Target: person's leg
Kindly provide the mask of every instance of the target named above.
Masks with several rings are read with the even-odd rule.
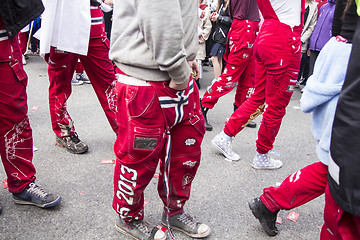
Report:
[[[321,240],[327,240],[344,239],[355,240],[360,239],[360,217],[356,216],[344,211],[336,202],[332,196],[329,190],[329,186],[327,186],[325,192],[325,197],[324,220],[324,225],[321,232]]]
[[[52,127],[55,134],[59,137],[63,137],[71,135],[75,133],[75,129],[73,125],[73,122],[67,110],[67,105],[66,103],[71,94],[71,80],[74,70],[75,66],[76,58],[75,54],[62,52],[51,46],[50,53],[45,56],[45,60],[46,60],[49,66],[48,67],[49,79],[50,83],[49,88],[49,104]]]
[[[66,53],[62,51],[58,51],[52,46],[49,54],[46,54],[45,59],[48,64],[49,82],[50,80],[49,91],[49,104],[51,121],[53,130],[56,135],[56,144],[67,149],[68,152],[79,154],[88,151],[88,146],[79,139],[75,131],[74,124],[67,110],[67,101],[71,93],[71,80],[74,72],[75,64],[77,60],[76,54],[70,53]]]
[[[309,74],[307,75],[311,76],[313,74],[315,62],[320,52],[318,51],[316,51],[310,50],[310,54],[309,67]]]
[[[114,66],[108,56],[109,52],[109,40],[105,37],[99,38],[90,39],[89,47],[87,56],[83,56],[79,55],[82,64],[91,82],[95,92],[104,111],[110,125],[115,133],[117,133],[117,127],[115,113],[115,96],[114,91],[115,79],[115,75]]]
[[[211,59],[213,66],[214,75],[214,79],[217,80],[221,73],[222,65],[221,58],[220,58],[216,56],[212,56]]]
[[[144,216],[144,191],[146,187],[152,179],[159,161],[159,156],[164,145],[164,119],[161,114],[161,109],[159,103],[154,102],[155,94],[153,87],[135,86],[127,85],[118,82],[116,86],[117,96],[117,119],[119,127],[119,132],[114,147],[116,158],[116,162],[114,174],[114,188],[113,207],[119,216],[116,223],[116,228],[119,232],[136,237],[140,239],[145,239],[146,234],[158,235],[162,232],[155,230],[151,233],[153,227],[143,220]],[[166,239],[165,234],[162,233],[161,237],[155,239]],[[145,226],[149,227],[147,231],[142,231]]]
[[[11,48],[13,60],[10,62],[4,62],[0,63],[0,153],[6,174],[7,174],[8,188],[12,194],[14,203],[19,204],[32,205],[44,208],[55,206],[61,201],[61,197],[55,194],[48,193],[38,185],[34,183],[35,179],[35,168],[32,162],[33,158],[33,146],[32,131],[27,114],[28,109],[26,88],[28,79],[21,63],[21,53],[15,36],[15,40],[11,43]]]
[[[27,104],[27,96],[26,92],[27,78],[21,81],[18,78],[15,71],[26,76],[26,74],[23,69],[12,69],[9,64],[9,62],[0,63],[0,152],[5,171],[7,175],[9,190],[12,193],[20,193],[23,189],[27,188],[29,184],[35,180],[35,169],[32,163],[33,153],[33,146],[32,131],[27,114],[28,107]]]

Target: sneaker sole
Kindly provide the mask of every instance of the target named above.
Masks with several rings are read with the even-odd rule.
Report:
[[[58,204],[61,200],[61,196],[60,196],[52,202],[44,204],[38,204],[31,202],[21,200],[13,199],[14,203],[21,205],[29,205],[36,206],[40,208],[49,208],[54,206]]]
[[[182,229],[175,227],[171,227],[169,228],[174,229],[180,231],[189,236],[195,238],[204,238],[210,235],[211,231],[210,227],[209,230],[203,233],[195,234],[193,234],[189,233]],[[167,224],[166,224],[163,222],[161,223],[163,227],[168,228]]]
[[[282,165],[278,167],[259,167],[252,164],[251,166],[255,169],[258,170],[273,170],[278,169],[282,167]]]
[[[141,239],[136,237],[130,233],[118,226],[116,222],[115,224],[115,227],[117,231],[123,234],[131,237],[137,240],[143,240]],[[157,239],[158,240],[166,240],[167,238],[165,234],[165,238]]]
[[[80,151],[75,151],[70,149],[65,146],[63,146],[60,142],[59,144],[56,140],[55,143],[55,144],[63,148],[64,148],[69,152],[75,154],[82,154],[88,151],[88,148],[84,149],[86,150]]]
[[[234,161],[238,161],[240,160],[240,156],[238,159],[235,159],[231,157],[224,151],[212,140],[212,145],[216,147],[228,160]]]
[[[117,225],[117,223],[115,223],[115,227],[117,231],[123,234],[131,237],[137,240],[142,240],[134,236],[128,232]]]

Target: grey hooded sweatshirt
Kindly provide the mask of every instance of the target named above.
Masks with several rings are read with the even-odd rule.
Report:
[[[114,7],[111,40],[110,57],[121,70],[128,75],[142,80],[151,81],[160,81],[173,80],[175,83],[180,84],[188,80],[191,70],[187,62],[195,59],[197,48],[197,19],[198,1],[186,0],[114,0]]]

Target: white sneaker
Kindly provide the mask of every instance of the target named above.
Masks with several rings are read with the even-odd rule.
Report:
[[[232,137],[229,136],[222,131],[221,133],[216,136],[212,139],[212,144],[219,150],[220,150],[223,155],[229,160],[234,161],[238,161],[240,160],[240,156],[233,151],[232,152],[231,140],[232,142]]]
[[[268,154],[269,153],[263,154],[256,153],[256,155],[253,160],[252,167],[259,170],[264,169],[278,169],[282,167],[282,163],[280,160],[276,160],[269,157]]]

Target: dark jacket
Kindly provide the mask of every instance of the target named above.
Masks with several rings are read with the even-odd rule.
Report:
[[[22,29],[32,21],[42,14],[44,7],[41,0],[2,0],[0,6],[0,15],[7,31],[9,37],[12,38]]]
[[[225,5],[226,5],[224,1],[222,6],[224,6],[219,9],[219,14],[218,19],[215,25],[215,29],[212,36],[214,42],[220,43],[221,44],[225,46],[226,45],[227,37],[230,27],[232,23],[232,20],[229,15],[229,8],[228,6],[224,12]]]
[[[359,65],[360,59],[360,19],[357,24],[356,32],[353,38],[353,45],[348,67],[345,81],[340,95],[337,108],[333,126],[330,150],[331,156],[329,163],[329,185],[331,194],[337,203],[343,210],[356,216],[360,217],[360,181],[359,177],[360,173],[360,101],[360,69]]]

